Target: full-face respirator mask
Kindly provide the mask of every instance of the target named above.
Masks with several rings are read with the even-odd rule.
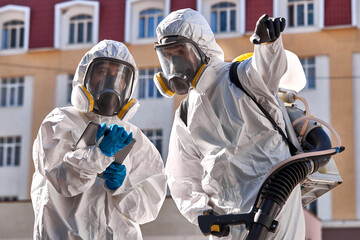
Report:
[[[155,45],[155,49],[159,59],[163,71],[154,75],[154,81],[161,94],[166,97],[171,97],[176,93],[180,95],[187,94],[191,88],[195,88],[196,85],[209,60],[201,50],[196,43],[191,40],[181,36],[169,36],[162,39],[159,44]]]
[[[84,85],[91,95],[94,101],[93,111],[99,115],[108,116],[116,116],[128,102],[132,92],[134,77],[134,67],[127,62],[116,59],[104,57],[100,57],[94,59],[89,65],[86,72]]]

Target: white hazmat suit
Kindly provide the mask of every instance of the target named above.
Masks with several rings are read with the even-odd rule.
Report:
[[[34,239],[56,239],[60,240],[69,239],[143,239],[138,225],[153,221],[157,216],[165,198],[166,190],[166,181],[162,158],[155,147],[137,127],[126,121],[131,116],[126,114],[122,120],[116,116],[110,117],[101,116],[91,111],[87,112],[81,102],[72,103],[76,106],[56,108],[45,118],[41,125],[33,146],[33,157],[35,168],[31,189],[31,195],[35,216]],[[114,161],[114,157],[109,157],[103,154],[98,145],[94,145],[74,150],[75,144],[84,130],[89,121],[123,126],[128,133],[132,132],[136,142],[123,163],[126,167],[126,177],[122,185],[114,191],[108,189],[104,184],[104,179],[96,176],[102,172]],[[75,74],[73,82],[74,87],[84,85],[84,75],[90,61],[97,57],[105,57],[114,58],[128,62],[136,69],[135,62],[125,45],[119,42],[108,40],[104,40],[87,52],[80,63]],[[138,77],[136,72],[134,86]]]
[[[199,45],[200,49],[210,58],[207,68],[194,89],[190,91],[187,97],[176,112],[170,140],[169,153],[166,166],[166,171],[171,194],[181,213],[191,222],[197,225],[197,217],[207,209],[212,209],[219,214],[240,213],[250,212],[260,188],[267,174],[275,165],[291,156],[288,146],[282,137],[260,110],[253,101],[230,81],[229,74],[230,63],[225,63],[223,51],[216,42],[214,35],[203,16],[197,12],[189,9],[173,12],[160,23],[157,29],[157,36],[159,40],[167,36],[179,35],[190,39]],[[264,45],[255,45],[253,57],[242,62],[238,67],[237,72],[241,83],[270,114],[280,127],[284,130],[286,125],[276,96],[280,79],[287,69],[285,54],[281,37],[274,42]],[[268,233],[268,239],[305,239],[304,218],[301,203],[300,187],[296,187],[276,219],[279,223],[276,233]],[[244,239],[247,233],[244,225],[230,227],[230,235],[220,239]]]

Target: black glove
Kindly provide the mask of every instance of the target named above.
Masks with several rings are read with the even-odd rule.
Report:
[[[228,236],[230,231],[230,227],[227,225],[212,225],[211,228],[211,235],[218,237],[223,237]],[[203,212],[204,215],[219,215],[212,209],[208,209]]]
[[[259,44],[268,42],[272,42],[279,38],[280,34],[284,29],[286,24],[286,20],[283,18],[269,18],[268,14],[263,14],[259,19],[256,24],[255,30],[254,34],[250,37],[250,41],[254,44]]]

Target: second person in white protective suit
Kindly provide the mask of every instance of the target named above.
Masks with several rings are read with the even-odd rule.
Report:
[[[47,115],[41,125],[33,146],[33,157],[35,168],[31,189],[31,198],[35,214],[34,239],[50,239],[54,240],[75,239],[124,239],[141,240],[142,236],[139,225],[152,221],[157,217],[165,197],[166,191],[166,180],[162,158],[157,150],[140,129],[128,122],[138,106],[137,101],[131,98],[138,78],[138,72],[133,58],[125,45],[119,42],[110,40],[103,40],[86,53],[78,65],[73,81],[72,102],[73,106],[57,108]],[[101,124],[96,133],[96,143],[93,145],[77,147],[77,142],[90,120]],[[122,163],[115,162],[115,154],[130,144],[137,139],[132,148]]]
[[[230,63],[224,62],[224,55],[204,17],[196,11],[189,9],[183,9],[171,13],[157,27],[158,42],[155,48],[163,71],[154,76],[155,83],[163,95],[170,97],[176,94],[188,94],[176,112],[170,139],[169,151],[166,168],[171,194],[179,210],[191,222],[197,225],[197,217],[209,209],[219,214],[245,213],[250,211],[260,188],[267,174],[275,165],[291,156],[288,145],[283,138],[252,100],[230,81],[229,75]],[[259,19],[252,41],[255,45],[252,58],[242,61],[236,70],[242,86],[265,108],[280,127],[284,129],[285,125],[281,109],[276,96],[280,79],[287,69],[286,58],[280,33],[285,28],[285,20],[281,18],[270,18],[266,14]],[[279,223],[275,233],[269,233],[266,239],[305,239],[305,227],[299,186],[292,193],[276,219]],[[244,225],[237,225],[214,231],[212,234],[223,239],[244,239],[247,233]]]

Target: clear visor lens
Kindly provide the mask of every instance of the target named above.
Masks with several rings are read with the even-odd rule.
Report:
[[[120,96],[126,97],[131,93],[132,81],[134,74],[133,68],[125,62],[110,60],[99,59],[92,62],[89,67],[86,74],[85,85],[88,90],[95,99],[98,99],[101,93],[105,91],[112,90],[116,92]]]
[[[201,58],[200,54],[196,48],[192,43],[186,42],[176,43],[163,46],[160,45],[156,47],[156,51],[160,62],[163,73],[166,79],[169,79],[174,76],[185,78],[191,73],[196,73],[201,66]],[[186,79],[190,81],[193,79]]]

